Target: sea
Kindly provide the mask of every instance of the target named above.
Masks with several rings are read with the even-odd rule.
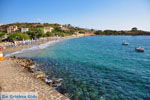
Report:
[[[31,59],[39,64],[39,68],[46,73],[52,77],[57,78],[63,78],[63,85],[66,89],[67,95],[71,100],[150,100],[150,36],[88,36],[84,37],[68,39],[49,45],[47,48],[30,50],[22,53],[18,53],[17,56]],[[140,46],[144,48],[146,52],[139,52],[135,51],[135,47],[137,47]],[[122,45],[123,40],[129,43],[129,45]]]

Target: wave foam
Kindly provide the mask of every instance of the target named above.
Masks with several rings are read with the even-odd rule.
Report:
[[[26,52],[27,51],[31,51],[35,50],[44,49],[48,47],[53,44],[57,43],[58,42],[62,40],[52,40],[54,41],[50,41],[44,44],[38,45],[34,45],[31,47],[22,49],[22,50],[10,53],[6,54],[5,57],[9,57],[17,54]]]

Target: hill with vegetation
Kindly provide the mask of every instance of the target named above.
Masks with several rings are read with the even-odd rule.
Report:
[[[22,34],[20,30],[15,31],[17,32],[11,33],[0,32],[0,41],[13,41],[20,40],[37,39],[43,37],[47,37],[60,36],[62,37],[67,36],[81,34],[94,33],[96,35],[150,35],[150,32],[146,32],[146,31],[139,30],[135,27],[133,28],[129,31],[124,31],[108,30],[103,30],[105,31],[100,30],[88,29],[83,28],[75,27],[69,24],[65,25],[58,24],[56,23],[52,24],[48,23],[14,23],[10,24],[2,25],[0,27],[1,29],[5,29],[10,26],[16,26],[19,28],[17,29],[25,28],[29,28],[29,31],[23,33]],[[44,27],[51,27],[54,29],[50,32],[44,33]]]
[[[0,27],[1,29],[5,29],[10,26],[16,26],[19,28],[17,29],[25,28],[29,28],[29,31],[22,33],[21,34],[20,30],[17,31],[13,33],[0,32],[0,40],[3,41],[1,40],[8,41],[21,40],[25,39],[23,40],[30,39],[37,39],[43,37],[62,36],[60,37],[69,36],[75,34],[75,35],[78,34],[85,34],[91,32],[91,30],[83,28],[75,27],[73,27],[73,26],[69,24],[65,25],[61,25],[56,23],[55,24],[43,23],[13,23],[11,24],[1,25]],[[50,32],[44,33],[44,29],[43,28],[45,27],[51,27],[53,28],[52,32]],[[8,37],[6,38],[4,40],[4,37]]]
[[[98,30],[94,33],[97,35],[150,35],[150,32],[139,30],[135,27],[133,28],[129,31],[121,31],[111,30],[107,30],[101,31],[103,30]]]

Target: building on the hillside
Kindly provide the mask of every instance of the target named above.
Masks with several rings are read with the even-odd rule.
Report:
[[[25,32],[29,31],[29,28],[21,28],[21,32]]]
[[[80,34],[79,31],[76,31],[75,34],[78,35]]]
[[[53,28],[54,27],[44,27],[44,33],[51,32],[52,32]]]
[[[67,26],[65,25],[60,25],[60,28],[65,31],[68,30],[69,30]]]
[[[19,28],[15,25],[13,26],[8,26],[6,30],[7,30],[7,33],[12,33],[17,31],[18,29]]]

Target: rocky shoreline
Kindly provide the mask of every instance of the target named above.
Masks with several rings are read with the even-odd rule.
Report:
[[[56,91],[61,90],[61,92],[63,88],[61,86],[62,79],[58,79],[54,80],[50,79],[46,74],[36,67],[37,65],[34,61],[27,59],[23,58],[19,58],[14,56],[12,57],[6,58],[5,61],[0,62],[0,64],[3,66],[0,66],[0,91],[3,92],[25,92],[23,91],[30,92],[38,92],[39,98],[39,100],[68,100],[70,99],[63,95],[62,94],[66,92],[64,92],[61,94],[58,92]],[[54,86],[56,86],[56,89],[54,89]],[[42,96],[45,95],[44,97]]]
[[[9,58],[12,60],[14,60],[23,67],[24,67],[24,70],[29,72],[32,73],[32,74],[35,78],[40,80],[44,82],[45,83],[59,92],[64,95],[67,96],[66,87],[65,89],[62,85],[63,79],[61,78],[52,78],[51,76],[47,75],[42,71],[38,68],[37,69],[38,64],[30,59],[16,57],[14,56]]]

